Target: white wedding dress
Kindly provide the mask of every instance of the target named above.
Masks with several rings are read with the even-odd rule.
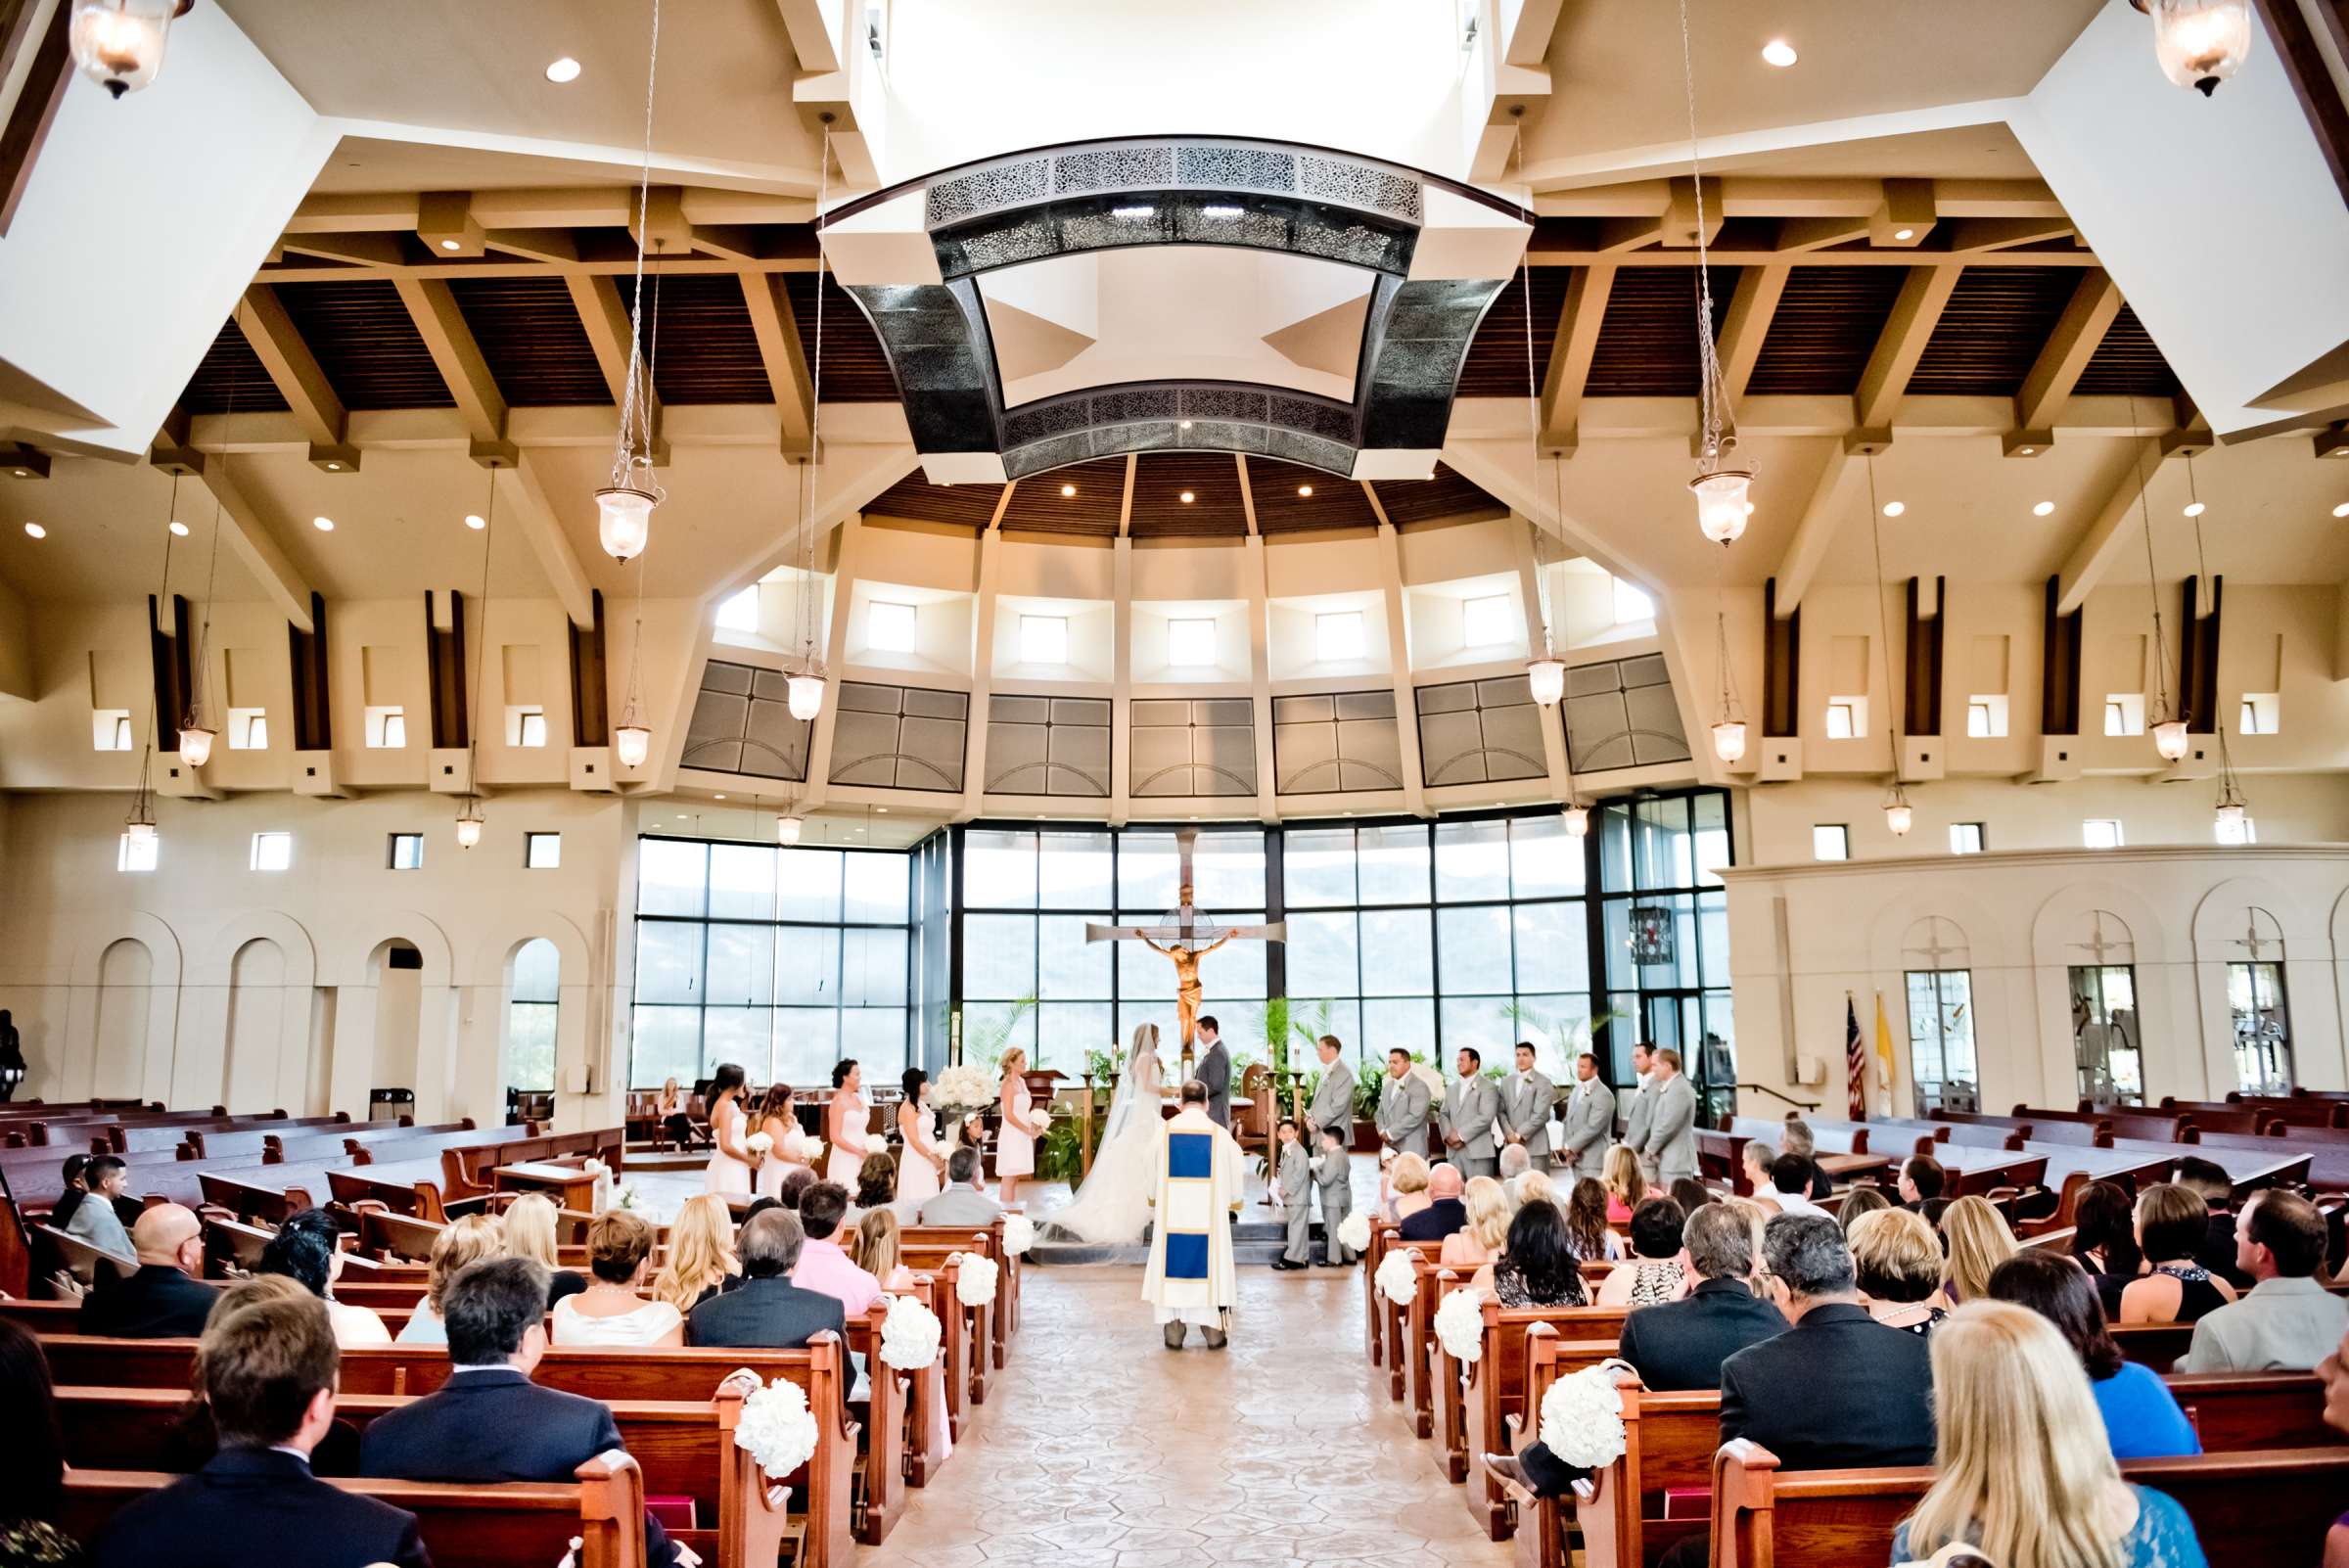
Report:
[[[1080,1241],[1102,1244],[1137,1244],[1149,1222],[1158,1180],[1158,1148],[1163,1130],[1156,1030],[1150,1027],[1147,1038],[1136,1039],[1107,1117],[1103,1138],[1088,1174],[1069,1204],[1043,1217],[1046,1225]]]

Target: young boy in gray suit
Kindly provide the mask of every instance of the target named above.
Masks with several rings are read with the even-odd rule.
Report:
[[[1325,1262],[1332,1267],[1348,1267],[1356,1257],[1339,1239],[1339,1229],[1351,1212],[1352,1198],[1351,1165],[1347,1139],[1337,1127],[1322,1128],[1319,1137],[1319,1156],[1313,1163],[1319,1193],[1325,1243]]]
[[[1284,1118],[1278,1125],[1277,1191],[1285,1212],[1286,1249],[1270,1266],[1277,1271],[1292,1271],[1308,1268],[1312,1261],[1311,1232],[1311,1187],[1313,1163],[1300,1136],[1296,1122]]]

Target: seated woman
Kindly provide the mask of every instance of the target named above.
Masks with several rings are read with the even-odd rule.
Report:
[[[1548,1175],[1537,1168],[1528,1170],[1515,1179],[1515,1197],[1517,1206],[1534,1201],[1545,1201],[1557,1206],[1563,1213],[1567,1208],[1566,1198],[1557,1188]],[[1603,1192],[1601,1206],[1603,1212]]]
[[[1501,1257],[1479,1270],[1471,1284],[1492,1294],[1505,1307],[1586,1306],[1589,1302],[1578,1262],[1566,1240],[1565,1217],[1553,1203],[1526,1203],[1512,1217]]]
[[[2209,1215],[2205,1200],[2193,1189],[2175,1182],[2149,1186],[2137,1200],[2134,1231],[2149,1272],[2124,1283],[2119,1296],[2119,1320],[2123,1323],[2190,1323],[2237,1298],[2234,1285],[2196,1263],[2196,1254],[2209,1235]]]
[[[859,1170],[852,1205],[844,1223],[854,1224],[864,1213],[892,1206],[896,1200],[898,1181],[898,1169],[895,1159],[885,1150],[877,1148],[866,1156]]]
[[[1724,1194],[1708,1186],[1699,1178],[1683,1176],[1671,1181],[1667,1194],[1681,1206],[1684,1215],[1692,1217],[1698,1208],[1720,1200]]]
[[[1976,1300],[1960,1306],[1930,1339],[1937,1454],[1934,1483],[1894,1536],[1891,1557],[1897,1562],[1926,1557],[1954,1542],[1968,1543],[2001,1568],[2092,1564],[2136,1568],[2208,1568],[2189,1518],[2175,1500],[2156,1491],[2124,1483],[2099,1430],[2105,1425],[2073,1349],[2050,1321],[2031,1310],[1995,1300]]]
[[[2198,1437],[2163,1378],[2142,1363],[2127,1361],[2110,1335],[2093,1278],[2073,1261],[2044,1252],[2020,1253],[1993,1272],[1989,1286],[1992,1299],[2026,1307],[2046,1317],[2070,1344],[2086,1371],[2115,1458],[2164,1457],[2201,1453]]]
[[[1611,1224],[1626,1225],[1646,1194],[1646,1183],[1635,1153],[1627,1145],[1618,1143],[1608,1149],[1602,1165],[1602,1182],[1608,1198],[1606,1217]]]
[[[697,1305],[740,1284],[741,1274],[730,1209],[723,1195],[704,1192],[686,1200],[670,1229],[667,1262],[654,1279],[653,1296],[688,1315]]]
[[[1892,1199],[1881,1186],[1855,1184],[1846,1194],[1836,1217],[1848,1239],[1858,1221],[1866,1215],[1895,1207]]]
[[[1684,1216],[1679,1205],[1668,1197],[1649,1197],[1637,1206],[1630,1224],[1634,1262],[1611,1270],[1598,1288],[1596,1305],[1633,1308],[1681,1300],[1689,1292],[1690,1282],[1682,1251]]]
[[[47,1361],[36,1335],[13,1322],[0,1319],[0,1430],[10,1432],[13,1459],[0,1486],[0,1565],[78,1564],[84,1560],[79,1545],[57,1526],[65,1516],[65,1449]]]
[[[2003,1218],[1985,1198],[1971,1194],[1953,1201],[1938,1222],[1946,1260],[1945,1295],[1952,1304],[1979,1299],[1986,1291],[1990,1272],[2016,1253],[2016,1242]]]
[[[500,1255],[503,1243],[501,1222],[493,1216],[473,1213],[451,1222],[435,1238],[430,1257],[427,1294],[397,1334],[396,1341],[403,1344],[446,1344],[446,1333],[440,1308],[449,1282],[468,1265]]]
[[[1608,1193],[1597,1178],[1584,1177],[1574,1183],[1564,1210],[1570,1247],[1582,1262],[1619,1261],[1627,1255],[1622,1236],[1607,1224]]]
[[[2074,1236],[2069,1253],[2096,1282],[2107,1318],[2118,1319],[2122,1294],[2128,1284],[2143,1272],[2130,1192],[2115,1182],[2104,1180],[2088,1183],[2074,1203]]]
[[[681,1150],[689,1147],[691,1136],[690,1119],[685,1110],[685,1098],[675,1076],[667,1077],[657,1097],[654,1112],[657,1121],[669,1141]]]
[[[552,1316],[552,1343],[559,1347],[589,1346],[677,1347],[684,1343],[683,1315],[675,1306],[665,1300],[646,1301],[637,1295],[653,1246],[654,1233],[647,1222],[629,1211],[612,1209],[596,1217],[589,1226],[587,1241],[592,1281],[584,1291],[556,1302]]]
[[[503,1213],[503,1255],[529,1259],[549,1270],[549,1306],[586,1289],[586,1279],[576,1270],[560,1268],[556,1237],[557,1209],[550,1197],[537,1193],[528,1193],[514,1199]]]
[[[392,1340],[380,1315],[370,1309],[337,1302],[331,1288],[343,1269],[339,1225],[324,1210],[307,1209],[289,1216],[264,1246],[255,1272],[291,1277],[326,1303],[338,1348],[390,1344]]]
[[[1388,1179],[1394,1194],[1390,1217],[1398,1222],[1427,1208],[1432,1201],[1429,1191],[1430,1168],[1424,1157],[1406,1152],[1393,1160]]]
[[[1495,1177],[1477,1176],[1465,1184],[1466,1224],[1462,1228],[1446,1237],[1439,1255],[1439,1266],[1458,1269],[1472,1269],[1493,1261],[1501,1251],[1513,1214],[1506,1188]]]
[[[1858,1285],[1865,1308],[1877,1322],[1919,1335],[1927,1334],[1948,1316],[1948,1302],[1941,1290],[1945,1263],[1939,1238],[1918,1214],[1905,1209],[1883,1208],[1865,1215],[1845,1233],[1855,1261]]]
[[[884,1291],[898,1293],[911,1290],[914,1285],[913,1271],[900,1261],[901,1229],[895,1211],[885,1206],[867,1209],[850,1237],[848,1250],[852,1262],[879,1280]]]

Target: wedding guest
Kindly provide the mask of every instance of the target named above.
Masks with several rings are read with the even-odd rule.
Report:
[[[702,1193],[686,1200],[669,1229],[667,1262],[654,1278],[653,1297],[673,1307],[681,1314],[689,1314],[698,1304],[739,1284],[739,1265],[735,1250],[734,1226],[726,1200],[717,1194]]]
[[[2256,1283],[2237,1301],[2211,1312],[2196,1323],[2188,1352],[2174,1369],[2181,1372],[2284,1370],[2309,1370],[2327,1356],[2349,1328],[2349,1302],[2328,1293],[2315,1276],[2325,1258],[2326,1236],[2323,1220],[2308,1198],[2271,1187],[2254,1194],[2237,1218],[2237,1263]]]
[[[1680,1177],[1671,1183],[1668,1195],[1682,1208],[1684,1214],[1692,1216],[1698,1208],[1718,1201],[1722,1194],[1706,1185],[1701,1179],[1693,1177]]]
[[[201,1281],[204,1248],[201,1222],[193,1212],[178,1204],[162,1204],[148,1209],[130,1229],[137,1269],[119,1280],[102,1280],[82,1300],[76,1321],[82,1334],[135,1338],[196,1337],[201,1334],[221,1292]]]
[[[548,1348],[542,1309],[546,1286],[539,1267],[519,1259],[492,1259],[467,1268],[452,1282],[444,1307],[451,1373],[438,1390],[386,1411],[369,1424],[362,1439],[360,1469],[365,1476],[421,1481],[479,1483],[570,1481],[582,1462],[625,1447],[610,1407],[601,1401],[537,1386],[530,1375]],[[670,1568],[679,1555],[657,1517],[645,1516],[645,1561],[653,1568]]]
[[[1498,1178],[1480,1176],[1466,1182],[1463,1200],[1465,1222],[1462,1227],[1444,1238],[1438,1266],[1467,1270],[1489,1264],[1502,1250],[1513,1212],[1504,1186]]]
[[[866,1212],[891,1206],[896,1202],[898,1179],[898,1164],[886,1150],[876,1150],[866,1157],[858,1172],[854,1203],[846,1222],[853,1223]]]
[[[1427,1160],[1415,1153],[1403,1153],[1395,1158],[1389,1170],[1389,1184],[1393,1194],[1390,1214],[1399,1223],[1425,1209],[1433,1199],[1428,1190],[1431,1173]]]
[[[2349,1335],[2345,1335],[2340,1345],[2320,1364],[2319,1373],[2326,1395],[2323,1419],[2337,1431],[2349,1434]],[[2327,1532],[2322,1568],[2349,1568],[2349,1513],[2344,1513]]]
[[[1607,1224],[1608,1192],[1599,1180],[1589,1177],[1576,1179],[1564,1209],[1569,1245],[1579,1260],[1586,1262],[1621,1260],[1627,1255],[1623,1237]]]
[[[882,1292],[878,1279],[852,1262],[835,1238],[848,1207],[848,1193],[837,1184],[826,1180],[810,1187],[802,1199],[799,1214],[805,1241],[792,1273],[793,1284],[839,1298],[849,1317],[860,1317]]]
[[[924,1203],[918,1214],[919,1224],[987,1227],[1003,1212],[1002,1205],[979,1189],[980,1156],[978,1149],[967,1144],[955,1147],[947,1162],[948,1186],[942,1192]]]
[[[2024,1252],[2001,1265],[1991,1277],[1989,1291],[1992,1299],[2026,1307],[2046,1317],[2071,1346],[2088,1376],[2115,1458],[2161,1457],[2201,1453],[2199,1439],[2163,1379],[2147,1365],[2127,1361],[2111,1337],[2093,1278],[2074,1261],[2044,1252]]]
[[[1781,1153],[1771,1164],[1768,1182],[1756,1188],[1753,1199],[1767,1209],[1785,1214],[1807,1213],[1819,1214],[1824,1212],[1810,1198],[1807,1185],[1812,1169],[1811,1163],[1799,1155]]]
[[[459,1271],[473,1264],[501,1255],[503,1230],[497,1217],[474,1213],[452,1222],[436,1236],[430,1255],[427,1294],[395,1337],[402,1344],[446,1344],[445,1327],[442,1313],[447,1287]]]
[[[72,1214],[87,1195],[83,1182],[85,1171],[90,1159],[89,1154],[77,1152],[67,1157],[62,1166],[62,1190],[60,1198],[52,1208],[46,1222],[61,1230],[68,1228]]]
[[[81,1548],[57,1526],[64,1515],[65,1450],[48,1364],[35,1335],[15,1323],[0,1318],[0,1431],[8,1432],[17,1459],[0,1468],[0,1568],[81,1562]]]
[[[1565,1212],[1567,1207],[1567,1198],[1557,1188],[1549,1175],[1540,1170],[1530,1170],[1519,1178],[1515,1193],[1516,1204],[1521,1207],[1524,1203],[1537,1201],[1547,1202]],[[1604,1192],[1601,1188],[1599,1203],[1603,1224]]]
[[[338,1224],[325,1211],[312,1208],[289,1216],[263,1247],[255,1271],[261,1274],[281,1274],[296,1280],[326,1304],[339,1349],[392,1343],[391,1336],[377,1312],[335,1300],[332,1288],[345,1267]]]
[[[757,1202],[771,1202],[795,1213],[804,1195],[818,1179],[811,1168],[787,1172],[776,1193],[768,1197],[763,1197]]]
[[[2074,1204],[2074,1234],[2070,1252],[2096,1284],[2108,1318],[2118,1318],[2123,1289],[2142,1272],[2141,1247],[2136,1233],[2132,1200],[2129,1191],[2115,1182],[2100,1179],[2084,1186]]]
[[[644,1275],[654,1240],[652,1227],[634,1213],[610,1209],[594,1218],[588,1228],[587,1245],[592,1280],[584,1291],[556,1302],[552,1314],[552,1341],[559,1347],[627,1346],[671,1347],[683,1344],[683,1314],[668,1300],[643,1301],[635,1292]]]
[[[1949,1316],[1949,1307],[1941,1288],[1945,1262],[1939,1237],[1917,1213],[1906,1207],[1888,1208],[1864,1216],[1844,1232],[1853,1254],[1861,1301],[1877,1322],[1920,1336],[1929,1333]]]
[[[752,1189],[758,1195],[775,1195],[793,1172],[806,1171],[814,1178],[808,1156],[812,1141],[801,1127],[795,1108],[795,1092],[790,1084],[779,1082],[768,1086],[751,1120],[754,1130],[764,1133],[770,1141],[767,1152],[758,1160]]]
[[[1578,1261],[1567,1242],[1565,1217],[1552,1203],[1523,1205],[1512,1219],[1501,1257],[1478,1272],[1472,1283],[1493,1293],[1503,1307],[1586,1306],[1589,1303]]]
[[[1741,1164],[1749,1195],[1770,1214],[1779,1212],[1777,1205],[1769,1196],[1771,1166],[1777,1157],[1776,1149],[1769,1142],[1756,1138],[1746,1142],[1741,1151]]]
[[[1954,1200],[1938,1222],[1948,1267],[1945,1293],[1950,1302],[1958,1305],[1985,1294],[1990,1273],[2017,1251],[2014,1239],[2004,1221],[1988,1201],[1976,1194]]]
[[[691,1126],[678,1081],[673,1075],[666,1079],[656,1100],[655,1115],[670,1142],[682,1151],[690,1145]]]
[[[1532,1169],[1532,1158],[1523,1142],[1510,1142],[1502,1145],[1497,1158],[1497,1176],[1513,1204],[1516,1200],[1517,1185],[1525,1174]]]
[[[879,1281],[884,1290],[894,1294],[912,1290],[915,1282],[912,1270],[901,1263],[901,1230],[895,1211],[887,1207],[868,1210],[857,1222],[848,1248],[852,1263]]]
[[[1638,1370],[1644,1387],[1656,1391],[1719,1389],[1722,1361],[1747,1346],[1784,1331],[1789,1324],[1775,1306],[1755,1296],[1751,1284],[1757,1264],[1756,1230],[1749,1214],[1723,1204],[1707,1204],[1688,1218],[1684,1229],[1687,1266],[1697,1281],[1683,1300],[1660,1304],[1627,1315],[1618,1353]]]
[[[430,1568],[415,1516],[382,1501],[343,1490],[312,1476],[309,1454],[334,1424],[339,1355],[325,1304],[273,1278],[239,1282],[220,1294],[220,1306],[198,1345],[195,1373],[218,1437],[219,1451],[200,1471],[129,1501],[115,1514],[90,1550],[93,1568],[250,1568],[258,1548],[274,1547],[304,1568]]]
[[[1426,1206],[1403,1219],[1398,1227],[1399,1236],[1406,1241],[1448,1238],[1466,1224],[1467,1215],[1463,1201],[1464,1179],[1460,1166],[1448,1161],[1429,1169]]]
[[[2248,1291],[2255,1282],[2238,1268],[2235,1230],[2236,1209],[2233,1180],[2223,1167],[2198,1156],[2185,1156],[2178,1162],[2177,1180],[2203,1197],[2210,1216],[2208,1232],[2196,1260],[2214,1275],[2228,1281],[2239,1293]]]
[[[514,1199],[502,1214],[504,1255],[527,1259],[547,1270],[549,1281],[549,1311],[564,1298],[585,1291],[588,1281],[576,1271],[560,1267],[556,1240],[558,1212],[552,1200],[543,1194],[530,1192]]]
[[[1818,1163],[1814,1135],[1807,1123],[1790,1116],[1784,1123],[1780,1140],[1780,1155],[1793,1154],[1810,1163],[1811,1167],[1808,1194],[1815,1203],[1822,1201],[1833,1194],[1833,1180]]]
[[[1946,1169],[1929,1155],[1916,1154],[1904,1161],[1900,1169],[1897,1184],[1901,1208],[1919,1213],[1923,1206],[1944,1196],[1947,1183]]]
[[[1613,1268],[1599,1284],[1596,1305],[1638,1308],[1680,1300],[1687,1294],[1691,1282],[1681,1255],[1685,1216],[1680,1206],[1669,1197],[1647,1197],[1634,1213],[1630,1228],[1633,1260],[1628,1266]]]
[[[2002,1568],[2059,1568],[2119,1563],[2122,1568],[2207,1568],[2187,1513],[2167,1495],[2122,1482],[2107,1444],[2096,1441],[2102,1423],[2074,1351],[2047,1319],[2026,1308],[1981,1299],[1961,1306],[1930,1340],[1937,1479],[1895,1534],[1891,1555],[1898,1562],[1929,1554],[1954,1542],[1969,1543]]]
[[[921,1205],[942,1190],[948,1152],[939,1139],[936,1114],[929,1105],[930,1084],[927,1075],[920,1067],[907,1068],[901,1078],[902,1096],[896,1117],[901,1152],[898,1175],[897,1198],[900,1215],[918,1215]]]
[[[2148,1272],[2125,1283],[2119,1295],[2119,1320],[2124,1323],[2194,1322],[2238,1298],[2234,1287],[2202,1267],[2195,1259],[2209,1227],[2206,1202],[2190,1188],[2174,1182],[2151,1185],[2137,1199],[2135,1235]]]
[[[1851,1230],[1856,1222],[1864,1216],[1895,1207],[1892,1200],[1880,1185],[1854,1185],[1846,1194],[1838,1210],[1836,1217],[1848,1239]]]
[[[1610,1146],[1605,1157],[1602,1183],[1607,1195],[1606,1218],[1611,1224],[1628,1224],[1634,1212],[1646,1195],[1647,1183],[1638,1157],[1627,1143]]]
[[[761,1212],[745,1222],[739,1238],[745,1282],[739,1288],[706,1301],[694,1310],[689,1323],[691,1342],[697,1346],[792,1349],[804,1348],[814,1334],[827,1331],[846,1337],[844,1306],[837,1297],[795,1285],[790,1276],[801,1257],[805,1235],[798,1216],[781,1208]]]
[[[64,1231],[109,1255],[125,1268],[132,1268],[135,1250],[127,1230],[114,1204],[123,1192],[127,1177],[126,1163],[115,1155],[98,1155],[87,1162],[82,1175],[85,1195],[64,1222],[51,1221]]]

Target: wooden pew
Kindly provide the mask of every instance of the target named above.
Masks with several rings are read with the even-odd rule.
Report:
[[[1479,1358],[1466,1374],[1461,1422],[1466,1450],[1466,1505],[1471,1516],[1494,1542],[1508,1537],[1510,1510],[1502,1485],[1484,1465],[1484,1454],[1501,1452],[1509,1437],[1512,1419],[1523,1420],[1530,1368],[1530,1332],[1540,1325],[1562,1340],[1605,1346],[1604,1355],[1612,1355],[1623,1330],[1624,1308],[1505,1308],[1489,1298],[1482,1303],[1484,1330]],[[1458,1363],[1446,1355],[1437,1374],[1440,1378],[1458,1379]]]
[[[2225,1103],[2256,1110],[2290,1126],[2331,1127],[2349,1129],[2349,1100],[2312,1094],[2306,1091],[2296,1091],[2290,1096],[2259,1096],[2230,1090]]]
[[[983,1251],[998,1266],[998,1293],[990,1314],[991,1362],[996,1371],[1006,1367],[1010,1335],[1018,1328],[1022,1272],[1020,1259],[1004,1250],[1005,1215],[999,1215],[986,1227],[904,1225],[900,1231],[900,1247],[918,1242],[934,1242],[951,1245],[965,1251]]]
[[[643,1475],[628,1454],[605,1454],[581,1464],[573,1483],[459,1485],[378,1480],[337,1480],[329,1483],[413,1512],[437,1568],[506,1568],[523,1563],[551,1565],[559,1561],[575,1538],[579,1541],[576,1568],[644,1568]],[[76,1467],[68,1471],[62,1530],[84,1543],[95,1540],[117,1509],[177,1478],[152,1471],[87,1470]],[[289,1544],[255,1542],[256,1550]]]
[[[907,1268],[934,1273],[942,1279],[934,1309],[941,1316],[942,1333],[946,1345],[950,1425],[959,1442],[964,1405],[984,1406],[994,1315],[1002,1307],[1003,1275],[998,1271],[996,1300],[981,1307],[963,1305],[954,1288],[959,1279],[959,1267],[948,1260],[973,1249],[970,1234],[958,1232],[962,1239],[953,1243],[927,1240],[902,1244],[899,1259]]]

